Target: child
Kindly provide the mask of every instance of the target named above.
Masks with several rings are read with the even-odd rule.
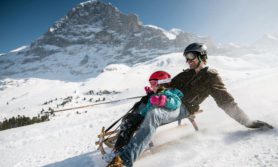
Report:
[[[151,87],[145,87],[147,94],[152,94],[150,97],[148,102],[146,106],[140,113],[145,117],[146,113],[155,107],[159,107],[168,109],[169,110],[176,110],[181,104],[181,99],[183,96],[182,92],[181,92],[177,89],[173,89],[169,88],[169,84],[171,81],[171,75],[164,71],[158,71],[156,72],[155,72],[150,76],[149,81]]]
[[[136,131],[144,120],[144,118],[148,112],[152,112],[152,110],[156,108],[160,108],[165,110],[165,112],[170,112],[176,110],[180,107],[181,103],[181,99],[184,95],[177,89],[169,88],[169,83],[171,82],[171,78],[170,74],[164,71],[157,71],[152,74],[149,78],[150,87],[145,87],[145,92],[146,90],[147,95],[143,97],[140,101],[136,103],[131,110],[133,111],[127,114],[123,119],[120,128],[120,130],[117,141],[116,140],[114,151],[116,156],[118,152],[126,148],[124,148],[130,141]],[[117,166],[119,159],[118,155],[113,160],[108,166]]]

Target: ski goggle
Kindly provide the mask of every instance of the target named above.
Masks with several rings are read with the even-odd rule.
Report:
[[[197,54],[192,52],[189,52],[184,55],[184,56],[186,59],[186,61],[190,61],[194,60],[197,56]]]

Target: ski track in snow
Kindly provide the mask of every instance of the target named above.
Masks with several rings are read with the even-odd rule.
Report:
[[[183,120],[183,126],[178,127],[176,122],[159,128],[153,139],[155,147],[150,150],[145,151],[141,158],[134,164],[135,167],[144,166],[154,166],[167,167],[171,166],[180,167],[186,166],[191,167],[232,167],[236,166],[253,167],[274,167],[278,165],[278,130],[277,101],[278,70],[273,62],[274,67],[254,70],[256,63],[252,62],[250,69],[246,67],[245,71],[238,71],[239,66],[230,66],[225,70],[223,63],[230,63],[224,58],[211,56],[210,61],[219,60],[222,64],[219,70],[229,90],[234,96],[239,105],[252,119],[267,121],[276,128],[272,130],[253,130],[245,128],[233,120],[217,107],[211,97],[200,107],[204,109],[204,113],[198,114],[196,120],[201,131],[195,132],[188,120]],[[0,131],[0,167],[35,167],[39,166],[52,167],[103,167],[107,164],[102,160],[99,152],[94,144],[102,126],[107,126],[124,114],[136,100],[130,100],[117,103],[97,106],[81,110],[79,115],[74,112],[68,112],[57,114],[51,121],[18,128]],[[17,86],[11,86],[0,93],[0,108],[5,116],[21,114],[34,115],[40,109],[43,102],[59,96],[67,97],[77,90],[76,94],[81,96],[89,90],[114,90],[122,92],[110,100],[143,94],[143,88],[147,83],[147,77],[152,71],[160,69],[168,69],[173,75],[180,71],[184,65],[178,53],[162,56],[146,63],[139,64],[129,68],[114,67],[112,71],[106,71],[95,78],[79,83],[69,83],[48,80],[32,79]],[[6,100],[14,97],[18,97],[9,103],[13,106],[6,105]],[[265,57],[258,55],[257,60],[265,61]],[[18,110],[22,104],[26,104],[26,109]],[[139,81],[131,85],[127,80]],[[213,63],[211,67],[220,67]],[[112,81],[118,85],[112,85],[109,81]],[[169,56],[174,58],[170,61]],[[69,105],[64,108],[73,107]],[[36,85],[44,86],[42,88]],[[85,110],[89,111],[83,114]],[[77,106],[82,104],[74,104]]]

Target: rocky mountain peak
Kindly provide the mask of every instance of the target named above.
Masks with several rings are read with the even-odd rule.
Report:
[[[69,11],[67,15],[55,24],[49,30],[50,33],[60,33],[64,31],[68,27],[73,26],[84,25],[93,26],[91,25],[101,26],[105,29],[113,30],[117,32],[126,33],[133,33],[139,30],[141,26],[138,16],[132,14],[126,15],[122,13],[116,8],[110,4],[103,3],[103,2],[93,0],[81,3],[76,7]]]

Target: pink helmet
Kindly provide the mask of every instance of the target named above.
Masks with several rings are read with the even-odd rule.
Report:
[[[168,73],[164,71],[157,71],[153,73],[152,73],[149,79],[149,81],[154,80],[155,80],[159,83],[158,84],[170,83],[171,81],[171,75]]]

